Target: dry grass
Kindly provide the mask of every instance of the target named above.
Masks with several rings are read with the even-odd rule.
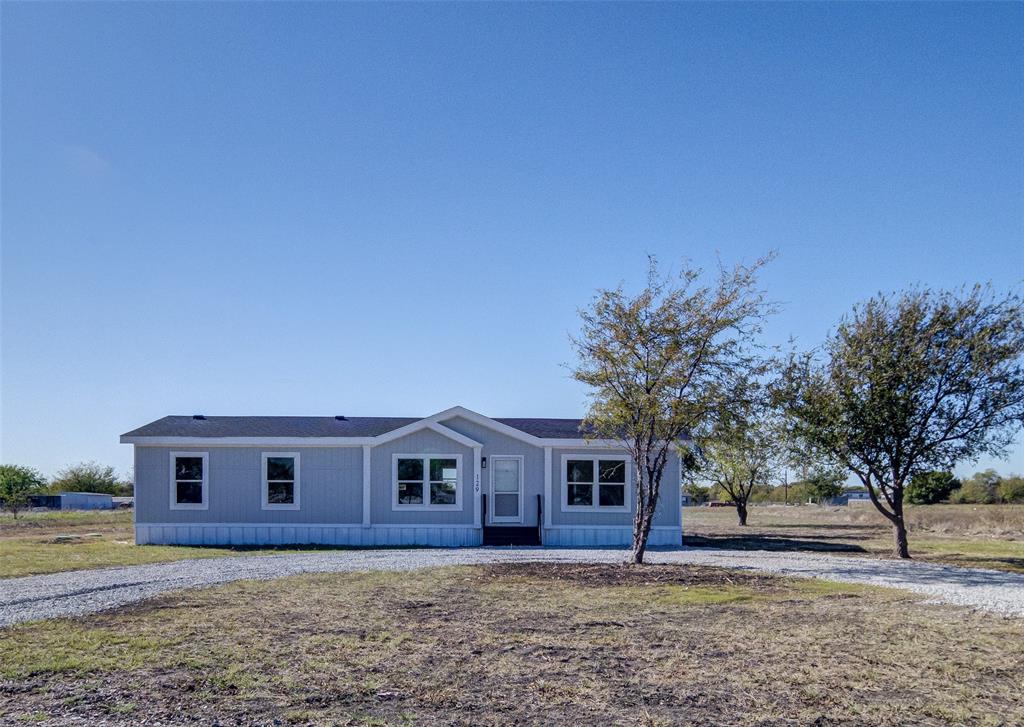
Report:
[[[106,615],[20,626],[6,631],[0,645],[0,711],[10,722],[135,724],[142,717],[155,723],[270,724],[276,719],[301,724],[628,724],[780,725],[785,724],[1012,724],[1024,721],[1020,690],[1024,677],[1024,623],[949,608],[925,607],[894,591],[756,576],[708,568],[538,565],[525,564],[415,572],[303,576],[272,582],[240,582],[213,589],[176,594]]]
[[[143,564],[193,558],[206,558],[241,554],[250,555],[265,552],[234,548],[158,546],[135,546],[131,510],[114,511],[52,511],[21,513],[16,520],[7,513],[0,514],[0,578],[50,573],[92,568]]]
[[[751,507],[747,528],[738,527],[734,509],[694,507],[683,509],[684,542],[691,545],[726,548],[829,551],[849,555],[888,557],[893,549],[890,524],[869,503],[840,507],[762,505]],[[931,505],[907,507],[911,553],[917,559],[1024,572],[1024,505]]]

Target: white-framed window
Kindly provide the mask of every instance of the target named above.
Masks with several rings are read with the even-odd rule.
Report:
[[[567,454],[562,456],[562,511],[631,511],[631,462],[629,456],[617,455],[573,455]]]
[[[209,508],[208,492],[209,472],[207,452],[170,452],[170,510],[205,510]]]
[[[298,452],[263,452],[262,457],[262,510],[300,510],[300,457]]]
[[[433,454],[429,455],[407,454],[394,454],[393,458],[392,487],[393,494],[392,507],[396,510],[462,510],[462,456],[457,454]]]

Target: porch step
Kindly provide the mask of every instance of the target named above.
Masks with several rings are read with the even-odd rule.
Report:
[[[483,531],[483,546],[537,546],[541,544],[537,527],[512,527],[484,526]]]

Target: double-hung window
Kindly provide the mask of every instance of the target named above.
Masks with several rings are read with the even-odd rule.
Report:
[[[170,508],[176,510],[195,509],[208,510],[208,454],[204,452],[171,452],[170,457]]]
[[[300,458],[297,452],[280,453],[274,452],[265,452],[262,456],[262,508],[266,510],[280,509],[285,510],[296,510],[300,508]]]
[[[429,456],[407,455],[393,455],[393,509],[461,509],[461,455],[435,455]]]
[[[625,456],[588,456],[564,455],[562,468],[563,476],[563,499],[562,504],[564,510],[629,510],[629,493],[630,473],[629,458]]]

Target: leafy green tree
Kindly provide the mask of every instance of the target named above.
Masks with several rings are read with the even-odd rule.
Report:
[[[1024,422],[1024,304],[1016,293],[997,298],[989,287],[976,286],[964,292],[938,292],[914,289],[894,297],[879,295],[856,307],[825,344],[822,355],[794,356],[787,371],[789,384],[783,395],[798,436],[824,450],[860,478],[875,506],[893,525],[895,555],[910,558],[904,514],[905,486],[915,474],[932,470],[952,470],[957,463],[985,455],[1002,456]]]
[[[682,489],[683,493],[692,498],[693,502],[698,503],[705,503],[711,498],[711,488],[699,484],[694,482],[688,482],[683,484]]]
[[[621,289],[599,290],[591,304],[581,311],[581,332],[571,340],[579,358],[572,376],[591,388],[591,405],[584,424],[590,437],[617,440],[631,451],[636,473],[632,562],[642,563],[660,491],[662,477],[669,458],[680,450],[684,433],[698,434],[712,426],[717,413],[729,409],[728,390],[732,381],[757,363],[753,340],[769,307],[757,286],[756,273],[768,259],[729,270],[721,269],[715,281],[701,285],[702,271],[685,267],[677,280],[660,276],[652,257],[646,287],[633,297]]]
[[[999,487],[1002,481],[1001,477],[993,468],[976,473],[963,482],[954,499],[957,503],[974,504],[993,504],[999,501]]]
[[[1017,475],[1010,475],[1002,480],[998,487],[999,496],[1002,502],[1007,503],[1019,503],[1024,502],[1024,477]]]
[[[703,460],[700,476],[721,490],[735,506],[740,526],[747,526],[749,501],[757,492],[767,493],[783,462],[780,436],[782,432],[763,386],[749,379],[737,383],[730,398],[730,410],[721,413],[714,426],[698,441]]]
[[[841,495],[843,491],[843,486],[846,476],[844,472],[833,469],[823,469],[812,472],[805,481],[807,496],[815,502],[820,504]]]
[[[0,465],[0,503],[11,512],[16,519],[18,512],[28,505],[30,496],[42,490],[45,485],[45,479],[38,471],[30,467],[15,465]]]
[[[907,500],[913,504],[934,504],[946,500],[953,492],[961,487],[960,481],[950,471],[930,471],[914,474],[906,488]]]
[[[113,467],[101,465],[94,462],[87,462],[69,466],[59,471],[49,487],[52,492],[91,492],[118,495],[125,491],[125,485],[118,480]]]

